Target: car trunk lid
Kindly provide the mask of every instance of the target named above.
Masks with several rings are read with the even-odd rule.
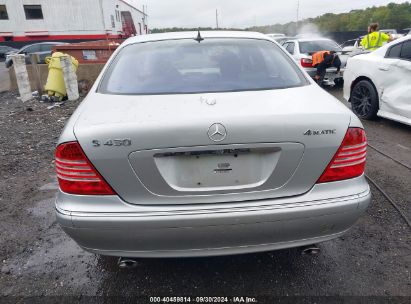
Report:
[[[297,88],[261,91],[199,94],[128,96],[108,95],[93,93],[75,125],[75,134],[90,160],[118,194],[127,202],[135,204],[178,204],[209,203],[254,200],[299,195],[310,190],[326,167],[341,143],[350,122],[349,111],[327,94],[312,85]],[[223,133],[221,141],[212,141],[216,124],[223,129]]]

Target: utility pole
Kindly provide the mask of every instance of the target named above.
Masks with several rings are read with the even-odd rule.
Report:
[[[296,34],[298,31],[299,15],[300,5],[300,0],[297,0],[297,12],[296,19],[297,17],[296,22]]]
[[[145,5],[143,5],[143,25],[145,33],[148,34],[147,29],[148,31],[147,18],[147,6]]]
[[[216,10],[216,25],[217,31],[219,28],[218,13],[218,12],[217,8]]]
[[[145,28],[145,6],[143,3],[142,7],[143,13],[143,28]]]

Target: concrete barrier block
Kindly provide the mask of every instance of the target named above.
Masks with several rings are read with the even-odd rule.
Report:
[[[62,56],[61,58],[60,56],[61,68],[62,66],[64,80],[67,93],[68,100],[70,101],[74,101],[78,99],[79,99],[79,94],[77,78],[76,72],[74,71],[70,56]]]
[[[29,100],[32,99],[32,92],[31,88],[28,74],[25,61],[25,55],[23,54],[18,54],[10,56],[12,59],[15,72],[17,85],[21,99],[24,102]]]

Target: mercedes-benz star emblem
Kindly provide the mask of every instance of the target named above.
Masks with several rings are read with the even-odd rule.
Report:
[[[208,135],[211,140],[215,142],[220,142],[224,140],[226,138],[227,134],[226,128],[221,124],[220,123],[216,123],[212,125],[211,125],[208,131]]]

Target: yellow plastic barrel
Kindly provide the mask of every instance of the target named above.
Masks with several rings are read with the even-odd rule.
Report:
[[[60,59],[60,57],[65,56],[70,56],[60,52],[55,52],[52,56],[45,59],[45,63],[49,65],[48,66],[49,71],[47,81],[45,86],[45,90],[47,91],[49,96],[56,96],[61,100],[67,93],[62,69]],[[70,55],[73,68],[76,73],[79,64],[77,59],[71,56]]]

